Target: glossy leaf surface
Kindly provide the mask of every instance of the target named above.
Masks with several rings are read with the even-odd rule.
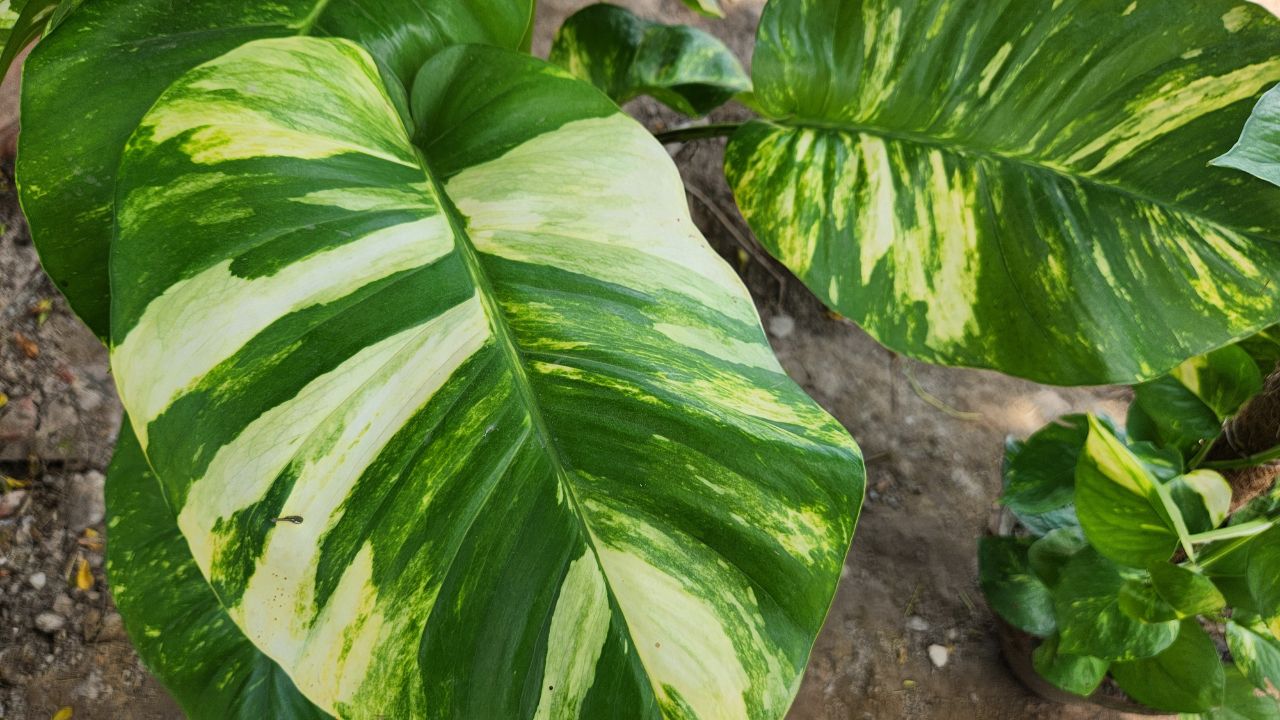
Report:
[[[750,88],[750,80],[732,52],[714,36],[689,26],[664,24],[643,20],[624,8],[602,3],[589,6],[569,17],[558,31],[551,50],[550,60],[600,88],[620,104],[640,95],[649,95],[682,114],[699,117],[722,105],[736,94]]]
[[[739,278],[697,235],[676,169],[661,146],[599,91],[549,64],[509,51],[473,45],[448,48],[424,65],[411,92],[411,135],[373,58],[350,41],[288,38],[254,41],[193,70],[167,90],[132,136],[121,167],[118,235],[113,244],[113,370],[139,440],[171,499],[195,560],[238,626],[326,712],[354,717],[782,717],[835,589],[861,500],[862,462],[853,440],[778,367]]]
[[[190,718],[213,720],[317,720],[331,717],[307,701],[280,667],[256,648],[232,621],[199,570],[132,431],[126,421],[108,474],[106,496],[110,538],[107,548],[107,570],[113,596],[135,647],[147,666],[166,685]]]
[[[24,117],[49,119],[28,123],[20,137],[16,172],[22,205],[43,265],[75,311],[103,339],[109,335],[109,294],[107,265],[116,190],[116,172],[124,145],[143,115],[170,84],[191,68],[255,38],[316,34],[354,39],[372,52],[395,83],[407,88],[422,62],[447,44],[470,42],[521,48],[532,30],[533,0],[447,0],[425,4],[414,0],[282,0],[266,3],[243,0],[187,0],[179,12],[170,0],[90,1],[38,45],[25,64],[22,105]]]
[[[753,64],[754,100],[766,119],[746,124],[729,142],[725,164],[739,208],[763,244],[829,306],[852,319],[892,349],[929,362],[991,368],[1053,384],[1124,382],[1154,378],[1185,360],[1272,324],[1280,310],[1280,189],[1246,175],[1215,171],[1206,164],[1231,146],[1258,98],[1280,78],[1280,21],[1256,6],[1232,0],[1169,3],[1125,0],[994,0],[983,2],[868,0],[770,1],[761,21]]]

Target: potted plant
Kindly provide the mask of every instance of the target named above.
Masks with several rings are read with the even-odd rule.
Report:
[[[1043,696],[1142,711],[1196,713],[1211,717],[1280,718],[1275,688],[1280,685],[1280,491],[1273,488],[1277,459],[1275,376],[1262,380],[1274,370],[1278,346],[1271,333],[1188,360],[1168,375],[1137,386],[1123,429],[1105,417],[1074,415],[1062,417],[1022,441],[1009,441],[1006,450],[1002,521],[979,544],[979,578],[986,598],[1001,620],[1002,648],[1016,675]],[[1257,447],[1269,420],[1272,446]]]

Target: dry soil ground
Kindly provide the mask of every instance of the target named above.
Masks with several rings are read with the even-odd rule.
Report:
[[[859,439],[868,461],[869,493],[841,586],[790,717],[808,720],[924,718],[1108,718],[1120,716],[1039,702],[1012,679],[998,655],[993,622],[976,583],[975,541],[985,527],[1000,485],[998,468],[1005,435],[1024,435],[1061,413],[1088,409],[1120,414],[1126,396],[1122,389],[1052,389],[982,371],[936,368],[895,357],[851,324],[831,317],[796,281],[778,283],[778,269],[747,258],[741,247],[745,231],[720,172],[722,141],[671,149],[691,188],[693,216],[713,244],[741,271],[756,296],[774,346],[788,371]],[[0,388],[9,400],[0,411],[0,473],[30,484],[0,497],[0,718],[45,720],[64,707],[74,707],[76,718],[151,719],[181,717],[177,708],[139,663],[121,629],[101,572],[102,477],[120,417],[101,346],[73,317],[39,268],[7,181],[0,193]],[[689,14],[677,0],[637,0],[622,3],[649,17],[698,24],[726,40],[747,61],[762,0],[728,1],[728,19],[708,22]],[[543,4],[535,52],[544,54],[555,26],[582,1],[552,0]],[[643,100],[628,108],[652,128],[663,129],[681,121]],[[93,585],[82,591],[73,578],[82,557],[89,565]],[[935,668],[926,651],[933,643],[948,648],[946,665]],[[743,109],[728,108],[717,119],[743,117]]]

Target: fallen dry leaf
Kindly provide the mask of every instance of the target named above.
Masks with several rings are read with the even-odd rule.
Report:
[[[14,342],[21,351],[30,359],[36,359],[39,355],[39,347],[35,342],[28,338],[21,332],[15,331],[13,335]]]
[[[102,550],[104,546],[104,540],[98,532],[92,528],[86,528],[82,537],[77,539],[77,543],[80,547],[97,552]]]

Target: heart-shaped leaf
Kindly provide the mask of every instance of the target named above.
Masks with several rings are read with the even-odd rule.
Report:
[[[1140,459],[1113,433],[1090,415],[1088,437],[1076,469],[1075,506],[1082,528],[1093,547],[1104,556],[1122,564],[1142,568],[1154,562],[1163,562],[1170,558],[1179,540],[1179,535],[1160,497],[1161,485],[1148,471]]]
[[[237,625],[320,708],[341,716],[446,717],[783,716],[831,599],[859,508],[863,481],[861,457],[846,432],[786,377],[770,350],[747,292],[691,225],[678,173],[661,146],[596,88],[528,55],[476,45],[450,47],[423,65],[413,88],[411,137],[372,57],[350,41],[289,38],[252,41],[185,74],[155,103],[130,141],[120,166],[118,234],[112,245],[112,363],[124,403],[200,569]]]

